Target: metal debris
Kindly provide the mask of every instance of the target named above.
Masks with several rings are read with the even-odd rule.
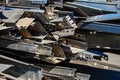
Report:
[[[45,67],[42,66],[44,70],[35,66],[37,62],[34,62],[33,65],[19,61],[6,57],[0,55],[0,67],[5,67],[0,69],[0,79],[7,80],[5,79],[14,80],[43,80],[57,80],[89,80],[92,75],[77,72],[79,69],[67,67],[57,67],[54,65],[69,64],[77,64],[93,68],[93,67],[108,70],[106,69],[112,70],[108,67],[113,67],[112,65],[103,63],[103,61],[109,61],[109,56],[102,52],[101,49],[106,50],[110,50],[114,49],[116,50],[120,50],[120,45],[119,47],[120,40],[119,36],[120,32],[120,26],[119,22],[120,20],[120,16],[119,11],[116,4],[109,3],[93,2],[82,1],[78,0],[74,1],[55,0],[37,0],[35,1],[31,0],[23,1],[17,1],[21,4],[16,4],[7,2],[6,6],[4,5],[0,6],[1,11],[0,12],[0,49],[4,52],[9,55],[15,56],[19,56],[20,58],[31,59],[37,60],[46,63],[48,63],[55,66],[51,67],[49,66]],[[10,72],[17,73],[12,75],[7,73],[12,73]],[[100,50],[96,50],[99,48]]]

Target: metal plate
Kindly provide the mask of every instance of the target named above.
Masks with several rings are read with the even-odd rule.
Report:
[[[15,78],[13,79],[9,79],[12,80],[30,80],[28,79],[33,80],[41,80],[43,76],[42,73],[41,69],[42,70],[41,68],[34,67],[36,66],[31,66],[30,64],[19,61],[11,58],[0,55],[0,63],[5,65],[3,67],[1,64],[0,67],[2,69],[5,71],[2,71],[0,74],[5,74],[5,77]],[[5,67],[9,69],[6,69],[4,70],[4,68]],[[12,65],[14,66],[11,66]]]
[[[89,30],[80,30],[80,28],[78,32],[81,34],[84,34],[86,36],[86,40],[88,45],[88,48],[96,48],[107,49],[111,49],[120,50],[120,44],[119,46],[120,42],[120,35],[117,34],[113,34],[104,32],[100,32]]]
[[[14,23],[23,15],[24,11],[22,10],[3,10],[3,14],[9,19],[2,19],[4,22],[9,23]]]
[[[6,10],[23,10],[29,12],[34,12],[43,13],[45,11],[35,7],[33,7],[20,6],[2,6],[1,8],[0,6],[1,9]]]
[[[30,18],[27,17],[19,19],[17,23],[16,22],[16,26],[19,28],[17,29],[21,29],[21,27],[25,29],[27,29],[30,25],[35,19],[36,18]]]
[[[6,15],[5,17],[1,11],[0,14],[0,19],[7,19],[7,18]]]
[[[117,4],[110,4],[102,2],[101,3],[99,2],[94,2],[82,1],[78,1],[75,3],[77,3],[88,6],[101,9],[102,11],[113,12],[117,12]]]
[[[120,14],[103,14],[105,15],[100,15],[94,16],[87,18],[88,19],[84,22],[90,22],[103,21],[109,21],[116,20],[120,20]]]
[[[100,15],[104,13],[103,12],[102,9],[89,6],[77,3],[73,2],[68,2],[65,4],[75,6],[82,10],[83,12],[84,10],[84,13],[88,14],[90,16]]]
[[[120,25],[110,24],[97,22],[93,22],[95,23],[84,23],[83,26],[82,24],[80,28],[83,29],[90,30],[94,30],[98,32],[104,32],[114,34],[120,34]]]
[[[42,4],[46,4],[47,2],[47,0],[28,0],[32,2],[30,3],[37,5]]]

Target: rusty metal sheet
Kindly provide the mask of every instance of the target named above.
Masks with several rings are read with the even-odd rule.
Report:
[[[21,29],[20,32],[21,35],[26,38],[32,38],[32,36],[30,32],[26,29]]]
[[[65,54],[61,46],[53,44],[52,47],[52,51],[53,49],[54,55],[55,57],[59,57],[66,58]]]

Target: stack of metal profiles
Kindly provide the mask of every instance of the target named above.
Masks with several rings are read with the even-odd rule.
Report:
[[[8,4],[0,6],[0,51],[2,55],[0,55],[0,79],[5,80],[44,80],[80,80],[78,79],[87,80],[91,79],[95,80],[93,75],[89,74],[91,73],[86,71],[90,69],[108,71],[118,73],[116,80],[120,80],[119,74],[120,64],[116,64],[119,60],[119,54],[109,53],[111,52],[120,50],[120,25],[119,20],[120,22],[120,17],[119,10],[116,3],[104,2],[94,2],[77,0],[73,1],[72,0],[68,1],[62,0],[29,0],[25,1],[21,0],[18,4]],[[23,62],[29,60],[33,65],[28,64]],[[19,57],[21,61],[13,59],[11,59],[15,57]],[[12,58],[6,57],[6,55],[12,57]],[[81,67],[83,70],[79,71]],[[101,77],[97,80],[102,79]],[[105,78],[112,80],[110,78]]]

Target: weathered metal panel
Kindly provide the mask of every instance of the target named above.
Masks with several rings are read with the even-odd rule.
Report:
[[[61,46],[53,44],[52,45],[52,51],[54,52],[54,56],[57,57],[66,58],[65,54]]]

